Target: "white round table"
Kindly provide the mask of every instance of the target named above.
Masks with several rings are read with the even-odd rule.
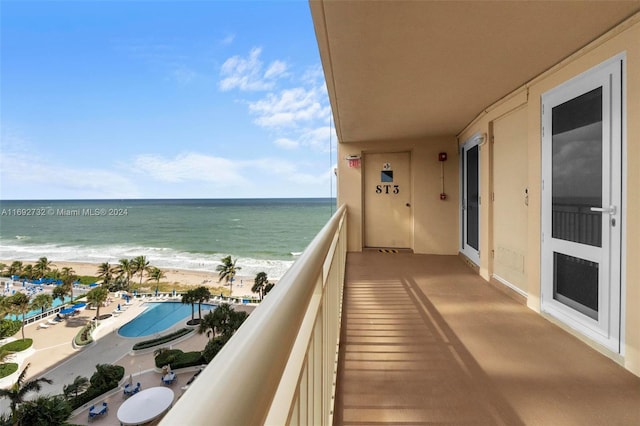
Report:
[[[174,398],[174,392],[170,389],[166,387],[154,387],[143,390],[132,396],[122,404],[118,410],[117,415],[118,419],[122,425],[135,425],[149,422],[159,416],[171,406]]]

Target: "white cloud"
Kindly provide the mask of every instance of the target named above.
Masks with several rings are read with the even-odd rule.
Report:
[[[299,167],[304,167],[304,165],[281,159],[273,158],[263,158],[244,162],[244,165],[253,169],[261,170],[266,174],[270,174],[280,176],[285,178],[285,180],[295,184],[317,184],[327,180],[326,174],[316,175],[299,171]]]
[[[172,73],[173,77],[179,84],[184,85],[188,84],[194,80],[197,76],[196,72],[184,66],[179,66],[174,69]]]
[[[278,94],[271,93],[261,100],[249,103],[250,112],[259,116],[254,122],[259,125],[265,127],[280,127],[295,126],[300,121],[309,121],[323,118],[327,116],[327,107],[323,107],[319,95],[317,88],[307,89],[298,86],[298,88],[288,89],[282,91]]]
[[[1,178],[3,189],[2,198],[58,198],[62,197],[77,198],[124,198],[140,196],[136,186],[129,178],[113,171],[88,168],[71,168],[59,163],[52,167],[50,162],[36,156],[19,152],[3,152],[0,161]],[[20,193],[11,193],[16,187]]]
[[[267,79],[279,78],[281,76],[285,75],[287,68],[287,64],[282,61],[276,60],[269,66],[264,75],[264,78]]]
[[[235,34],[229,34],[220,41],[220,44],[224,45],[228,45],[232,44],[235,39]]]
[[[141,155],[134,160],[133,167],[141,173],[161,182],[176,183],[197,182],[212,183],[219,187],[235,187],[250,186],[252,181],[258,181],[263,184],[276,178],[280,178],[295,184],[316,184],[326,180],[326,174],[317,175],[303,172],[305,165],[279,158],[263,158],[235,161],[228,159],[197,153],[184,153],[172,158],[167,158],[157,155]]]
[[[288,138],[279,138],[274,141],[276,145],[282,148],[287,149],[294,149],[299,147],[300,146],[299,142]]]
[[[136,170],[159,181],[175,183],[190,181],[208,182],[220,185],[226,185],[231,183],[235,185],[242,184],[244,180],[239,172],[238,164],[227,159],[196,153],[182,153],[173,158],[167,158],[157,155],[141,155],[135,158],[133,165]]]
[[[247,57],[234,56],[226,60],[223,64],[220,72],[222,79],[219,84],[221,91],[227,91],[236,88],[245,91],[250,91],[269,90],[273,88],[277,79],[280,78],[286,74],[287,64],[281,61],[273,61],[263,73],[263,63],[260,59],[262,49],[258,48],[253,48]]]
[[[327,152],[330,150],[330,146],[336,146],[336,137],[335,130],[328,126],[324,126],[310,129],[305,129],[298,133],[297,137],[281,137],[274,140],[274,144],[284,149],[295,149],[303,147],[309,148],[315,151],[322,152]]]
[[[325,126],[307,130],[300,136],[300,143],[317,151],[325,152],[329,151],[329,143],[336,147],[336,134],[334,129],[328,126]]]

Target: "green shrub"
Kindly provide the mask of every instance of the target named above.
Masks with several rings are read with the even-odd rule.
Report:
[[[96,282],[101,279],[101,278],[93,276],[79,276],[77,280],[82,284],[87,285],[92,284]]]
[[[0,378],[3,378],[8,376],[12,374],[18,370],[18,364],[16,363],[2,363],[4,364],[0,364]]]
[[[160,345],[171,341],[193,332],[193,329],[183,328],[168,335],[149,340],[136,343],[133,347],[134,350],[139,350],[148,348]]]
[[[84,393],[80,394],[76,397],[70,399],[69,402],[71,405],[73,411],[90,401],[118,387],[118,383],[116,383],[102,388],[89,387]]]
[[[34,399],[25,401],[19,405],[16,415],[18,425],[60,425],[67,424],[66,422],[72,413],[72,409],[68,401],[62,395],[56,395],[52,396],[39,396]]]
[[[208,342],[204,349],[202,353],[204,359],[207,363],[211,362],[211,361],[224,346],[229,339],[228,337],[222,336],[218,336]]]
[[[91,376],[90,380],[91,386],[96,387],[101,387],[106,386],[114,382],[117,384],[124,376],[124,367],[116,365],[104,364],[97,364],[96,367],[96,372]]]
[[[177,369],[206,364],[201,352],[197,351],[189,352],[184,352],[178,349],[170,350],[164,351],[155,358],[155,363],[156,367],[161,368],[165,365],[169,364],[172,369]]]
[[[0,351],[5,350],[11,352],[18,352],[23,351],[32,346],[33,340],[30,338],[24,338],[26,339],[21,339],[10,342],[0,347]]]
[[[22,320],[14,320],[2,319],[0,322],[0,338],[4,338],[12,336],[17,333],[21,329],[22,325]]]
[[[91,335],[91,323],[88,323],[77,333],[74,340],[76,345],[79,346],[83,346],[87,345],[92,342],[93,342],[93,339]]]
[[[96,366],[96,372],[91,376],[90,381],[91,384],[85,392],[69,400],[73,410],[78,408],[97,397],[106,393],[113,389],[117,388],[120,380],[124,377],[125,369],[121,366],[105,364],[100,364]]]

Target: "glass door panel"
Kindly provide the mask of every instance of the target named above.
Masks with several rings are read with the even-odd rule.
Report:
[[[462,238],[461,243],[461,252],[474,263],[480,265],[480,240],[480,199],[479,195],[480,183],[480,148],[478,144],[482,138],[481,134],[476,134],[462,145],[461,150],[461,234]]]
[[[467,230],[466,237],[466,243],[477,251],[479,248],[479,186],[478,163],[479,157],[478,153],[479,149],[476,145],[467,151],[466,160],[467,158],[466,189],[466,226]]]
[[[593,206],[602,206],[603,164],[602,87],[599,87],[552,108],[552,216],[552,238],[597,247],[602,247],[602,213],[590,211]],[[554,299],[595,320],[598,320],[599,267],[598,263],[575,257],[580,255],[579,246],[572,247],[571,253],[562,253],[554,252]]]
[[[562,303],[595,320],[598,320],[598,281],[599,267],[598,263],[554,252],[554,298]]]
[[[552,237],[569,241],[601,247],[602,233],[602,217],[600,213],[591,211],[591,207],[602,206],[602,164],[603,160],[602,143],[602,86],[553,108],[552,115]]]

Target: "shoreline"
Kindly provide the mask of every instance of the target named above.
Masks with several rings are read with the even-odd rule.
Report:
[[[205,271],[171,268],[160,268],[166,276],[159,282],[172,284],[175,283],[187,286],[228,287],[223,281],[218,282],[218,274],[214,271]],[[97,270],[100,263],[80,262],[59,261],[48,259],[54,264],[53,268],[60,270],[65,267],[69,267],[73,269],[76,275],[83,276],[97,276]],[[235,277],[232,296],[240,297],[245,296],[258,296],[251,291],[255,277],[241,276],[239,275]],[[154,287],[155,281],[148,281],[146,276],[142,279],[143,285],[147,283],[150,287]],[[3,263],[8,266],[16,260],[8,260],[0,259],[0,263]],[[131,283],[139,283],[139,276],[137,275],[131,278]],[[21,261],[25,264],[34,264],[36,261]],[[278,281],[270,279],[270,282],[276,283]]]

